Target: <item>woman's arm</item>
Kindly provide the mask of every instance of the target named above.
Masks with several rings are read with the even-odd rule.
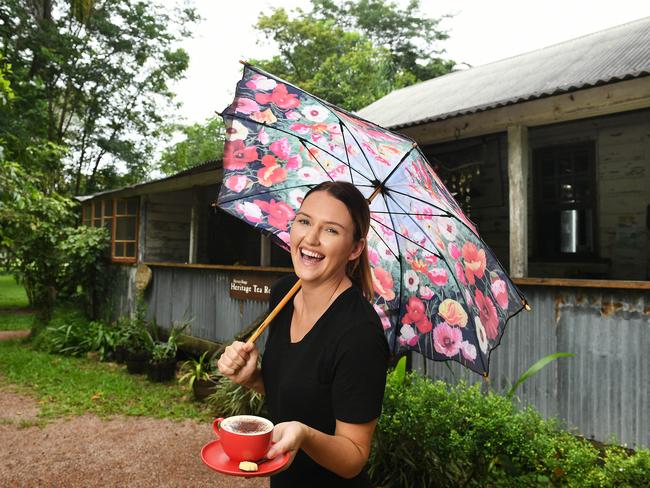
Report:
[[[266,455],[270,458],[286,452],[291,452],[293,457],[300,447],[317,463],[323,467],[344,478],[352,478],[359,474],[367,462],[370,451],[372,438],[377,422],[377,418],[369,422],[361,424],[348,423],[336,420],[335,435],[328,435],[299,422],[289,422],[278,424],[274,431],[274,445]]]

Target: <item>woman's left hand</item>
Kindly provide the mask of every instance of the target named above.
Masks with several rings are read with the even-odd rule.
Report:
[[[281,454],[290,453],[290,458],[289,463],[285,466],[288,467],[292,462],[297,452],[301,447],[307,434],[308,426],[296,421],[278,423],[274,428],[273,435],[273,444],[265,456],[271,459]]]

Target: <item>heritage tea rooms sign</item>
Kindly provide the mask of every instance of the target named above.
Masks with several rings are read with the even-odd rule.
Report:
[[[252,300],[268,301],[270,295],[271,285],[280,277],[275,275],[248,273],[239,273],[230,275],[230,296],[237,299]]]

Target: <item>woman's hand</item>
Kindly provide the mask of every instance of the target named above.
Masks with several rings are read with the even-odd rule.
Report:
[[[278,423],[274,428],[273,435],[273,444],[265,456],[270,459],[274,458],[279,455],[289,453],[290,457],[289,461],[283,470],[289,467],[293,461],[297,452],[301,447],[308,433],[308,426],[296,421]]]
[[[217,365],[220,372],[234,382],[247,387],[257,389],[255,384],[260,380],[260,372],[257,367],[259,352],[256,346],[252,343],[245,343],[236,341],[227,347],[219,359]]]

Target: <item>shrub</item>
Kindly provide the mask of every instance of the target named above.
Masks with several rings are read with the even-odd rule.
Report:
[[[376,485],[388,487],[559,486],[585,486],[588,479],[595,486],[635,486],[637,480],[650,478],[647,451],[626,458],[620,450],[610,451],[604,459],[600,459],[598,451],[588,442],[560,429],[555,421],[545,420],[531,408],[520,410],[505,397],[494,393],[481,393],[479,385],[471,386],[462,383],[453,387],[439,381],[433,382],[413,372],[401,378],[393,372],[388,376],[382,415],[379,420],[369,461],[369,472]]]
[[[229,379],[217,371],[213,378],[217,385],[215,392],[207,397],[206,401],[213,406],[217,415],[225,417],[236,415],[252,415],[267,416],[263,395],[233,382]]]

